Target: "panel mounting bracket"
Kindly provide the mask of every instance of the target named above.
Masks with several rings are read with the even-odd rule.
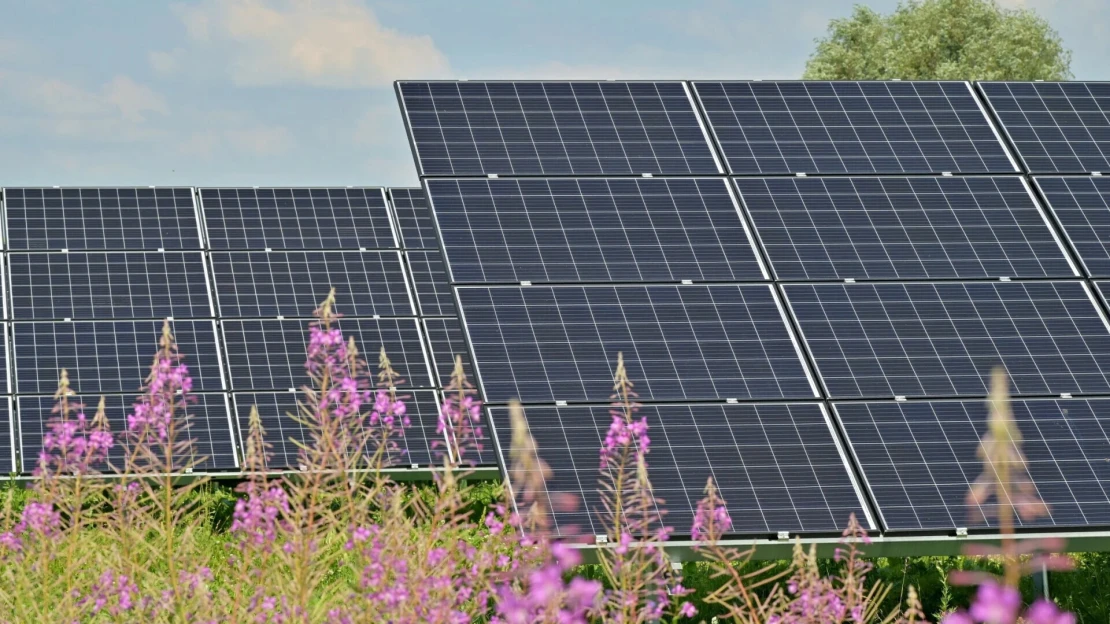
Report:
[[[797,172],[795,173],[796,177],[807,177],[807,174],[803,172]]]
[[[848,284],[852,284],[856,283],[856,282],[855,278],[847,278],[843,281]]]
[[[1068,392],[1060,394],[1060,398],[1065,399],[1069,399],[1073,398],[1073,397],[1072,393]]]
[[[594,544],[607,544],[608,540],[607,535],[599,534],[594,536]]]
[[[955,530],[955,535],[958,537],[968,537],[968,529],[965,527],[957,527]]]
[[[650,173],[642,173],[641,176],[645,178],[652,178],[654,174]]]
[[[999,279],[1000,281],[1005,282],[1010,282],[1011,280],[1011,278],[1007,276],[1001,276]]]
[[[725,400],[727,404],[738,404],[738,399],[736,398],[726,398]]]
[[[941,175],[944,177],[953,177],[953,173],[949,171],[942,171]]]
[[[682,279],[680,284],[687,285],[691,285],[693,284],[693,280],[687,279]]]
[[[906,402],[908,398],[904,395],[897,395],[894,397],[896,402]]]
[[[487,174],[488,178],[491,179],[496,179],[498,178],[498,174]]]
[[[790,539],[790,535],[788,531],[777,531],[777,539],[781,541],[786,541]]]
[[[556,400],[555,403],[556,406],[567,406],[567,401],[565,400]]]
[[[1091,174],[1091,176],[1096,177],[1101,177],[1103,176],[1102,172],[1096,171],[1092,171]]]
[[[531,286],[532,284],[532,282],[527,280],[523,280],[520,282],[520,286]]]

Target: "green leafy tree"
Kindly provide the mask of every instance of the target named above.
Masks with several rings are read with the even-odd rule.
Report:
[[[826,80],[849,79],[858,80],[883,79],[1036,80],[1064,80],[1070,78],[1071,52],[1064,48],[1059,34],[1043,19],[1030,10],[1011,10],[1002,8],[993,0],[906,0],[890,15],[883,15],[858,4],[849,18],[831,20],[827,37],[817,40],[817,49],[807,62],[804,78]]]

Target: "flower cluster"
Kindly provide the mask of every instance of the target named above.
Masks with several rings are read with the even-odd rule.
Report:
[[[580,563],[580,557],[576,551],[564,544],[556,543],[550,547],[552,558],[547,564],[530,572],[520,587],[509,583],[501,584],[496,591],[496,617],[491,620],[495,624],[524,624],[533,622],[552,621],[562,624],[586,624],[587,618],[598,606],[602,588],[601,583],[576,577],[565,583],[564,578],[571,569]]]
[[[691,529],[691,538],[694,542],[717,538],[721,535],[729,532],[732,526],[732,520],[723,501],[719,501],[710,495],[698,503]],[[712,488],[711,480],[708,487]]]
[[[89,430],[89,423],[84,412],[78,412],[73,419],[52,418],[47,425],[48,431],[43,437],[43,446],[39,455],[38,471],[49,470],[56,474],[86,473],[93,471],[95,466],[104,462],[114,443],[112,433],[105,429]]]
[[[648,426],[646,417],[637,420],[629,419],[622,410],[613,410],[611,423],[600,450],[601,464],[602,469],[610,467],[617,459],[617,452],[632,447],[643,453],[648,453],[650,445],[650,440],[647,434]]]
[[[1018,620],[1022,604],[1020,592],[1015,588],[988,581],[980,584],[974,601],[968,610],[962,610],[951,613],[944,617],[941,624],[1014,624],[1019,621],[1028,624],[1075,624],[1076,618],[1074,614],[1060,611],[1053,602],[1043,599],[1038,600],[1028,607]]]
[[[279,535],[279,531],[285,528],[283,517],[288,515],[290,511],[289,501],[285,491],[280,485],[274,485],[268,488],[253,486],[253,482],[247,489],[247,497],[236,501],[231,531],[239,536],[241,549],[250,546],[269,552]]]
[[[167,442],[175,414],[179,408],[178,401],[187,401],[192,387],[192,381],[186,364],[175,362],[178,358],[166,355],[156,359],[148,383],[147,390],[134,405],[132,413],[127,416],[128,430],[137,437],[150,436],[155,442]]]

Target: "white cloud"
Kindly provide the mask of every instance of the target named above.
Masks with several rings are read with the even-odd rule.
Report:
[[[214,111],[206,114],[205,129],[191,133],[178,143],[178,151],[189,156],[209,157],[219,152],[257,156],[273,156],[289,152],[296,143],[288,127],[277,125],[265,125],[254,120],[247,113],[227,111]]]
[[[20,88],[14,91],[21,95],[42,127],[56,134],[75,137],[90,137],[120,141],[138,140],[158,133],[147,124],[150,114],[168,115],[170,111],[166,100],[158,93],[126,76],[117,76],[96,90],[89,90],[67,81],[24,74],[11,76]]]
[[[169,51],[151,51],[148,55],[148,61],[151,67],[160,73],[171,73],[177,70],[180,66],[185,54],[185,50],[181,48],[176,48]]]
[[[430,78],[446,75],[448,62],[429,36],[403,33],[382,25],[371,10],[356,0],[207,0],[198,6],[177,7],[176,12],[185,25],[190,38],[199,43],[221,43],[229,45],[228,64],[232,79],[240,85],[263,85],[299,83],[330,87],[356,87],[383,86],[398,78]]]

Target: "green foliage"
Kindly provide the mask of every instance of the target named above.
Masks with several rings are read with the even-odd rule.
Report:
[[[867,80],[899,78],[910,80],[1064,80],[1071,77],[1070,67],[1071,53],[1064,48],[1059,35],[1044,19],[1027,9],[1013,10],[1003,9],[993,0],[906,0],[891,15],[883,15],[857,4],[851,17],[831,20],[827,37],[817,40],[817,48],[807,63],[803,78],[821,80]]]

